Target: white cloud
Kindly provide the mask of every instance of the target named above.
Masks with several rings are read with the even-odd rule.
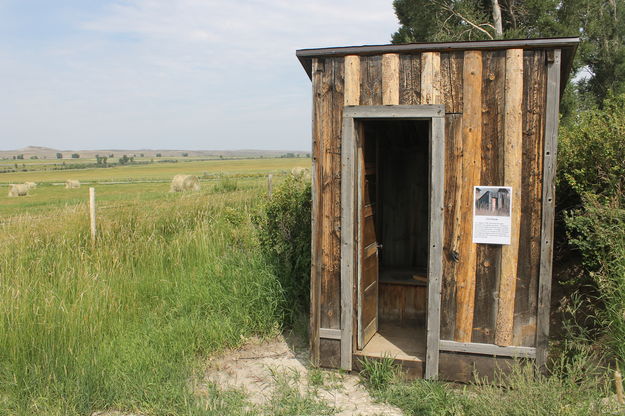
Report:
[[[11,138],[11,144],[0,143],[0,147],[12,147],[16,139],[21,145],[40,144],[63,147],[124,147],[279,148],[304,149],[310,146],[310,85],[294,54],[297,48],[388,43],[396,24],[390,0],[360,0],[303,2],[283,0],[218,1],[212,0],[116,0],[100,15],[77,23],[84,36],[53,43],[38,57],[27,54],[11,55],[10,64],[0,68],[0,77],[15,73],[18,80],[9,96],[13,101],[0,105],[1,116],[0,141]]]

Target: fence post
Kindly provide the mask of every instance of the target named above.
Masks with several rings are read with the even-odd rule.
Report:
[[[269,174],[268,177],[268,196],[271,197],[272,195],[272,174]]]
[[[96,209],[95,188],[90,186],[89,191],[89,206],[90,220],[91,240],[93,244],[95,244],[96,238]]]

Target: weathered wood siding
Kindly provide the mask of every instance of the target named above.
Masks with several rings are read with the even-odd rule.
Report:
[[[313,247],[311,297],[311,344],[314,361],[323,366],[337,367],[339,362],[340,339],[319,339],[319,328],[340,329],[340,190],[341,130],[344,105],[421,104],[444,104],[446,112],[443,275],[441,301],[441,339],[465,342],[495,343],[498,309],[512,310],[512,333],[506,344],[532,347],[536,345],[536,321],[541,240],[543,160],[547,81],[547,51],[539,49],[522,50],[522,92],[519,142],[507,143],[520,149],[520,187],[515,183],[520,215],[518,246],[514,267],[506,266],[516,274],[516,279],[507,279],[506,284],[514,283],[514,295],[509,305],[499,305],[502,270],[502,246],[472,244],[472,194],[474,185],[506,185],[506,105],[506,50],[424,52],[410,54],[314,58],[312,67],[313,95]],[[508,324],[502,323],[500,328],[509,328]]]

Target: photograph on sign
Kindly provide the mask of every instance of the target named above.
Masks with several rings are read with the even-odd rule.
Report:
[[[512,188],[508,187],[486,186],[474,186],[473,223],[473,242],[480,244],[492,244],[509,245],[511,236]]]

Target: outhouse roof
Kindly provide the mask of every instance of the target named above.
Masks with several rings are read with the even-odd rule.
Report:
[[[296,51],[296,55],[308,75],[312,80],[312,58],[352,55],[376,55],[388,53],[394,53],[405,54],[423,52],[462,50],[486,50],[509,49],[513,48],[530,49],[560,48],[562,52],[561,79],[561,92],[566,85],[572,67],[573,59],[580,39],[576,37],[559,38],[518,39],[502,40],[470,41],[435,43],[418,43],[356,46],[302,49]]]

